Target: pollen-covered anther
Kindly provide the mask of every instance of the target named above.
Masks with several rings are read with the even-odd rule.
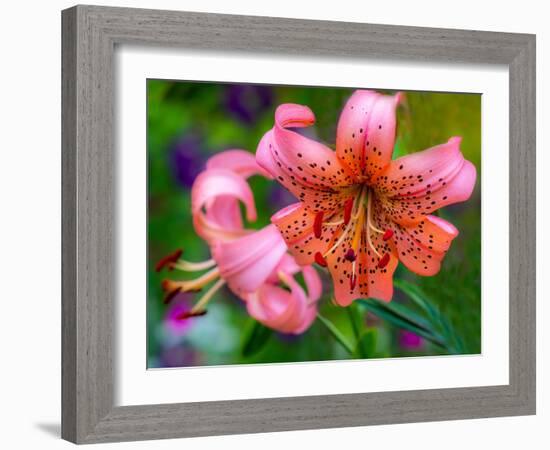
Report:
[[[385,253],[379,261],[378,264],[378,268],[382,269],[387,266],[388,262],[389,264],[390,257],[389,253]]]
[[[314,221],[313,227],[314,231],[314,234],[316,238],[320,238],[322,234],[322,228],[324,212],[323,211],[319,211],[316,215]]]
[[[394,233],[391,229],[387,229],[384,233],[382,237],[383,240],[386,241],[390,239],[394,234]]]
[[[346,252],[345,257],[345,259],[351,262],[353,262],[356,260],[356,256],[355,251],[351,248]]]
[[[164,257],[156,264],[155,269],[156,272],[160,272],[164,267],[168,267],[170,269],[168,270],[173,270],[173,264],[177,262],[181,256],[183,252],[182,248],[177,250],[170,254]]]
[[[161,287],[164,292],[170,292],[177,288],[178,287],[174,282],[174,281],[168,279],[164,279],[161,283]]]
[[[169,291],[168,290],[164,298],[164,303],[167,304],[177,295],[181,292],[182,288],[178,286],[178,287]]]
[[[327,267],[327,262],[325,258],[320,252],[316,252],[314,256],[315,260],[316,263],[322,267]]]
[[[201,310],[199,311],[194,311],[196,312],[191,311],[187,311],[182,313],[177,316],[176,317],[177,320],[184,320],[188,318],[195,317],[203,316],[207,314],[207,310]]]
[[[354,202],[354,197],[352,197],[346,201],[344,207],[344,223],[346,226],[349,222],[351,218]]]

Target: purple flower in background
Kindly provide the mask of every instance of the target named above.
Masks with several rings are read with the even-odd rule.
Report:
[[[240,84],[227,86],[226,97],[226,108],[239,120],[247,124],[251,124],[255,120],[257,115],[269,108],[272,104],[273,100],[273,95],[271,90],[268,86]]]
[[[181,315],[189,311],[192,306],[190,299],[191,295],[189,294],[180,293],[173,298],[165,314],[163,323],[166,333],[170,335],[171,338],[178,338],[185,335],[194,322],[193,320],[182,320]]]
[[[199,172],[204,168],[205,162],[203,155],[203,146],[202,139],[195,134],[186,134],[176,141],[172,148],[170,155],[170,163],[175,177],[179,184],[186,188],[190,188]]]
[[[401,348],[409,350],[418,350],[422,348],[424,344],[424,341],[422,337],[414,333],[407,330],[399,330],[399,344]]]

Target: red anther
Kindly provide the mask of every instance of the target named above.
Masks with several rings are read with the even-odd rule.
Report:
[[[388,263],[390,259],[390,257],[389,253],[385,253],[379,261],[378,264],[378,268],[385,268]]]
[[[327,267],[327,262],[323,255],[319,252],[316,252],[315,256],[314,257],[317,264],[323,267]]]
[[[356,274],[353,274],[353,272],[350,276],[350,288],[352,291],[355,287],[356,285],[357,278]]]
[[[351,219],[351,215],[354,203],[354,197],[352,197],[346,201],[344,207],[344,224],[347,225]]]
[[[387,229],[383,235],[383,240],[386,241],[391,238],[394,234],[394,233],[391,229]]]
[[[320,238],[322,233],[322,228],[324,211],[318,211],[315,217],[313,226],[314,230],[314,234],[316,238]]]
[[[177,287],[177,288],[167,293],[165,297],[164,298],[164,303],[167,304],[178,294],[180,293],[181,289],[181,287]]]
[[[355,252],[351,247],[346,253],[344,257],[345,257],[345,259],[351,262],[355,261],[356,260],[356,256]]]
[[[193,317],[204,316],[207,312],[207,310],[200,310],[202,311],[192,312],[190,311],[184,312],[176,316],[176,320],[182,320]]]
[[[169,266],[174,263],[178,261],[184,251],[181,249],[177,249],[177,250],[170,254],[164,257],[156,264],[155,268],[156,272],[160,272],[165,266]]]

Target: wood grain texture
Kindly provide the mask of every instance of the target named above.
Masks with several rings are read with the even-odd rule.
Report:
[[[62,437],[73,442],[85,443],[261,432],[531,414],[535,411],[535,39],[533,35],[333,22],[85,6],[77,6],[62,12],[63,149],[62,166],[63,217],[62,362]],[[510,384],[501,386],[230,401],[113,407],[113,334],[115,303],[116,256],[113,252],[116,196],[114,174],[116,159],[113,117],[113,56],[116,44],[140,44],[191,49],[344,58],[370,58],[508,65],[510,77]]]

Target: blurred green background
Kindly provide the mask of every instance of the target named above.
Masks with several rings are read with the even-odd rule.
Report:
[[[477,167],[478,177],[474,193],[469,201],[440,210],[437,214],[453,223],[460,231],[445,259],[439,274],[431,278],[413,275],[400,264],[395,274],[396,288],[391,311],[363,302],[356,302],[352,309],[333,306],[328,300],[331,290],[329,277],[322,272],[327,297],[319,303],[322,315],[337,327],[344,338],[352,342],[361,341],[362,351],[351,356],[322,322],[317,320],[309,330],[300,336],[284,335],[258,326],[247,314],[243,303],[227,289],[222,289],[210,303],[207,315],[180,323],[173,320],[174,314],[192,305],[194,294],[179,294],[170,305],[164,305],[161,281],[167,275],[154,272],[156,261],[177,248],[183,248],[185,260],[198,261],[210,258],[207,246],[194,232],[190,211],[190,188],[195,177],[204,167],[208,156],[230,148],[239,148],[254,152],[260,139],[273,125],[274,109],[281,103],[290,102],[308,105],[316,114],[317,124],[306,132],[309,137],[322,141],[334,148],[336,125],[341,109],[354,89],[278,86],[147,80],[148,205],[148,243],[147,304],[148,368],[184,366],[329,360],[356,357],[370,358],[480,353],[481,343],[481,204],[480,200],[481,148],[481,96],[476,94],[456,94],[406,91],[406,103],[398,110],[398,133],[394,158],[445,142],[452,136],[463,136],[462,152]],[[265,226],[275,211],[296,200],[277,183],[254,176],[251,180],[258,212],[258,221],[247,226],[257,228]]]

